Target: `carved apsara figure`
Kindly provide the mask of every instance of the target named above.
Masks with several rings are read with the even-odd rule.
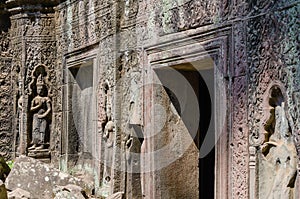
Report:
[[[37,95],[32,101],[30,111],[34,112],[33,116],[32,129],[32,143],[31,141],[32,146],[28,149],[30,150],[39,149],[44,149],[45,147],[45,139],[47,127],[49,124],[47,120],[47,118],[51,111],[51,101],[49,97],[45,96],[42,96],[45,94],[43,93],[45,84],[44,83],[43,76],[39,75],[37,79],[36,85]]]
[[[259,168],[260,188],[259,198],[272,199],[295,199],[295,192],[294,188],[297,175],[297,163],[298,161],[296,149],[291,131],[285,110],[285,103],[281,92],[279,88],[275,87],[272,91],[271,97],[269,102],[271,106],[271,114],[266,126],[265,127],[266,132],[265,133],[266,138],[262,146],[261,164]]]
[[[103,135],[103,138],[106,143],[105,148],[105,156],[104,154],[105,160],[104,177],[105,183],[108,185],[110,183],[111,175],[111,169],[113,162],[113,153],[114,135],[114,123],[110,120],[110,122],[109,120],[105,126],[105,127]],[[108,118],[110,119],[112,118]]]

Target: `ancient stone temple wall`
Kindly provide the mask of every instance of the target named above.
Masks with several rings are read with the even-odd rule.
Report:
[[[23,154],[54,164],[62,170],[74,173],[83,172],[92,176],[96,193],[105,196],[122,191],[126,198],[249,198],[298,198],[299,180],[300,89],[299,54],[299,2],[292,0],[287,1],[203,0],[125,0],[77,0],[32,2],[11,0],[0,4],[0,97],[0,153],[7,158]],[[43,134],[42,138],[37,138],[36,134]]]
[[[220,76],[216,75],[217,83],[223,75],[226,92],[219,95],[226,98],[226,106],[219,106],[218,113],[226,108],[226,123],[221,134],[217,148],[219,154],[224,153],[220,156],[216,155],[216,198],[243,198],[262,198],[267,197],[261,185],[264,183],[263,174],[257,173],[262,166],[259,154],[263,148],[261,144],[265,135],[264,130],[269,113],[270,106],[264,100],[272,84],[277,83],[284,88],[284,111],[288,121],[289,131],[293,141],[289,140],[291,146],[289,150],[292,168],[292,172],[295,171],[295,154],[295,149],[298,145],[298,108],[299,72],[297,68],[299,51],[298,49],[297,24],[296,20],[299,13],[299,4],[292,1],[279,1],[275,3],[251,2],[246,3],[241,1],[232,2],[226,1],[210,2],[196,1],[156,1],[150,3],[154,7],[148,6],[148,19],[143,41],[144,46],[147,52],[145,69],[148,68],[147,74],[158,65],[167,66],[172,66],[172,62],[181,59],[176,57],[171,60],[169,53],[173,54],[172,47],[168,47],[168,42],[174,42],[184,53],[178,51],[173,52],[178,56],[185,56],[182,54],[190,52],[180,42],[180,38],[184,35],[192,40],[196,37],[199,44],[203,41],[216,42],[214,38],[223,37],[222,43],[225,47],[221,51],[225,64],[223,72]],[[158,172],[157,175],[164,180],[153,179],[157,182],[160,182],[158,192],[162,192],[164,185],[170,189],[173,185],[165,182],[168,177]],[[293,174],[290,180],[291,184],[281,186],[292,187],[297,186]],[[160,144],[160,139],[153,141],[154,147]],[[218,65],[218,59],[214,59],[216,65]],[[185,61],[189,62],[189,58],[184,57]],[[258,146],[255,139],[261,142]],[[291,197],[298,197],[290,193]],[[200,40],[194,35],[199,35]],[[209,47],[203,46],[208,51]],[[222,104],[222,100],[216,102]],[[282,189],[278,192],[286,192]],[[148,66],[147,60],[151,62]],[[220,168],[224,170],[219,172]],[[188,41],[192,43],[196,41]]]
[[[215,112],[217,116],[215,120],[216,127],[213,132],[219,139],[215,149],[215,166],[209,166],[214,169],[205,168],[205,163],[197,163],[197,159],[204,153],[205,149],[200,147],[200,154],[194,154],[193,143],[188,150],[183,140],[188,138],[185,133],[191,133],[192,129],[181,113],[177,111],[181,117],[178,122],[174,116],[169,119],[162,134],[170,137],[174,131],[175,136],[171,140],[169,146],[175,151],[181,148],[186,151],[170,165],[164,168],[155,170],[152,175],[146,176],[153,180],[145,183],[145,194],[151,198],[173,198],[186,196],[192,198],[200,197],[205,198],[248,198],[248,169],[247,128],[241,130],[240,124],[245,126],[247,121],[246,102],[246,94],[247,80],[245,68],[245,48],[244,27],[239,23],[229,25],[225,22],[229,17],[234,18],[234,12],[231,8],[231,2],[203,1],[156,1],[151,3],[146,12],[149,17],[147,21],[144,43],[144,48],[147,54],[144,65],[147,75],[146,79],[151,79],[150,70],[155,77],[154,71],[165,67],[176,68],[184,71],[192,69],[187,69],[183,66],[190,63],[198,73],[211,62],[214,69],[214,82],[216,90],[214,94],[215,98]],[[157,150],[166,144],[162,138],[155,138],[148,141],[148,150]],[[145,99],[145,104],[149,103],[160,104],[161,100],[155,99],[158,91],[154,86],[152,93],[148,89],[144,92],[150,92],[151,99]],[[164,160],[154,156],[153,161],[153,168],[157,167]],[[158,118],[154,108],[148,108],[146,115],[152,113],[154,118]],[[242,53],[242,56],[238,55],[236,61],[231,59],[234,51]],[[215,176],[214,185],[209,185],[210,174]],[[171,100],[163,107],[176,106]],[[195,181],[189,175],[198,176],[199,182]],[[231,36],[239,32],[239,37]],[[145,125],[150,125],[145,117]],[[187,191],[186,186],[194,187]],[[169,152],[161,157],[170,156]],[[181,168],[185,168],[180,172],[175,172]],[[198,174],[196,168],[201,167]],[[211,161],[207,156],[205,161]],[[169,81],[178,81],[177,78]],[[234,68],[234,64],[240,64]],[[233,95],[235,99],[228,97]],[[184,110],[188,107],[180,107]],[[229,45],[232,50],[228,51]],[[201,180],[202,177],[208,181]],[[231,148],[227,143],[231,143]]]
[[[56,69],[56,44],[54,32],[55,23],[54,22],[54,12],[50,5],[45,3],[44,7],[33,5],[22,4],[12,1],[6,4],[6,8],[10,13],[10,18],[11,26],[9,31],[11,42],[10,44],[12,52],[11,82],[14,100],[13,99],[14,114],[13,124],[14,140],[14,151],[16,156],[25,154],[48,161],[56,162],[60,155],[60,141],[61,103],[60,75],[62,71]],[[46,107],[36,110],[33,108],[34,102],[34,98],[39,95],[48,101]],[[43,137],[40,141],[40,149],[31,153],[29,149],[35,149],[34,139],[35,135],[34,131],[36,134],[43,133]],[[44,112],[44,119],[38,122],[34,117],[35,111]],[[36,91],[38,83],[41,91]],[[40,82],[37,81],[40,75]]]
[[[64,170],[68,170],[83,171],[93,175],[98,192],[100,185],[102,188],[101,195],[109,195],[112,191],[112,180],[113,148],[115,141],[115,108],[114,104],[115,76],[115,71],[117,59],[114,44],[116,32],[116,2],[112,1],[85,1],[67,1],[61,4],[56,7],[56,31],[58,64],[64,72],[63,75],[63,121],[64,119],[62,134],[62,166]]]
[[[259,187],[256,193],[261,198],[271,197],[270,192],[276,193],[277,197],[282,197],[295,198],[300,197],[293,190],[298,188],[299,184],[299,175],[295,173],[299,163],[299,159],[296,155],[296,150],[299,154],[299,99],[299,69],[298,71],[299,60],[295,57],[299,57],[299,50],[297,50],[299,43],[296,29],[299,24],[294,22],[299,14],[299,4],[290,4],[282,2],[271,3],[254,12],[256,14],[269,10],[263,17],[258,16],[248,21],[247,38],[248,44],[248,61],[250,68],[249,72],[251,75],[249,79],[249,128],[252,133],[250,137],[251,149],[258,154],[258,159],[256,163],[256,168],[260,171],[258,176],[252,176],[252,181],[256,180]],[[269,169],[274,171],[273,176],[277,176],[284,175],[288,183],[282,179],[280,183],[275,179],[270,179],[266,188],[264,183],[267,178],[262,170],[270,167],[287,168],[282,170]],[[280,191],[271,185],[281,187]],[[269,161],[269,165],[265,167],[265,161]],[[274,139],[279,133],[283,136]],[[277,150],[276,154],[271,154],[275,151]],[[284,194],[290,194],[289,197]],[[276,145],[277,142],[281,144]]]

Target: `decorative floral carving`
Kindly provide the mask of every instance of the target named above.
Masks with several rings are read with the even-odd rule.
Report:
[[[11,50],[9,44],[10,46],[10,39],[9,32],[5,32],[3,31],[1,32],[0,33],[0,55],[3,57],[11,56]]]
[[[23,34],[25,36],[46,36],[51,35],[53,30],[54,30],[55,26],[53,17],[54,17],[53,15],[49,14],[50,16],[45,17],[36,15],[31,16],[23,20],[25,24],[24,27],[25,28]]]
[[[115,30],[113,13],[112,12],[113,8],[110,1],[100,1],[102,2],[94,1],[84,0],[79,2],[77,1],[73,1],[60,7],[57,11],[60,14],[56,14],[56,26],[58,33],[57,42],[61,45],[57,45],[58,48],[62,48],[60,52],[69,52],[82,47],[91,45],[107,36],[112,34]],[[69,15],[66,13],[71,13]]]
[[[26,44],[27,48],[26,65],[27,70],[26,71],[25,88],[25,92],[28,92],[29,87],[28,86],[32,79],[31,73],[33,72],[34,67],[38,66],[37,65],[42,63],[48,66],[49,73],[49,77],[48,77],[52,85],[56,84],[58,80],[57,79],[56,72],[54,72],[56,63],[56,46],[54,41],[50,41],[46,40],[41,42],[42,41],[29,40]]]
[[[13,99],[10,93],[12,93],[12,89],[10,84],[11,72],[10,70],[12,66],[11,59],[5,59],[1,57],[0,58],[0,72],[1,70],[0,79],[0,118],[0,155],[4,156],[6,159],[10,159],[12,156],[13,143],[14,136],[12,127],[13,113]]]
[[[248,125],[247,110],[247,98],[248,100],[247,91],[247,80],[246,76],[238,77],[234,79],[232,91],[233,92],[232,105],[232,144],[231,142],[232,148],[232,166],[231,164],[232,172],[232,181],[233,193],[232,198],[248,198],[248,166],[249,162],[248,141],[247,142],[248,136],[248,128],[247,123]]]
[[[179,6],[172,7],[168,10],[163,10],[160,15],[157,19],[162,21],[157,23],[163,25],[157,28],[162,29],[161,33],[162,35],[185,30],[202,26],[208,25],[213,23],[217,15],[218,7],[216,2],[207,0],[203,1],[191,0],[186,2],[182,5],[177,5]]]
[[[234,65],[230,71],[232,76],[237,76],[246,75],[248,71],[247,64],[246,43],[245,30],[246,32],[245,24],[243,23],[238,23],[233,26],[233,30],[234,38],[233,36],[234,48]]]
[[[14,106],[13,108],[14,99],[12,95],[13,91],[12,87],[13,83],[11,81],[14,77],[14,69],[12,63],[12,56],[13,52],[11,49],[11,41],[10,32],[4,31],[3,32],[1,28],[0,33],[0,72],[1,70],[0,79],[0,147],[0,155],[4,156],[6,160],[13,157],[12,151],[13,153],[14,133],[13,122]],[[10,20],[5,18],[1,14],[2,20]]]
[[[300,9],[296,6],[285,10],[283,10],[275,14],[268,14],[262,17],[258,17],[254,18],[249,21],[247,42],[248,40],[248,62],[250,67],[249,90],[249,105],[250,130],[253,134],[251,140],[259,140],[258,143],[263,142],[262,136],[258,130],[262,124],[263,112],[263,96],[270,83],[274,81],[281,81],[287,87],[287,103],[291,117],[289,116],[289,120],[293,120],[293,132],[296,132],[299,127],[296,122],[295,114],[298,112],[292,111],[295,105],[292,98],[294,90],[299,90],[299,82],[297,65],[299,65],[299,51],[296,49],[299,44],[296,30],[300,27],[295,21],[297,17]],[[299,135],[295,138],[298,140]]]

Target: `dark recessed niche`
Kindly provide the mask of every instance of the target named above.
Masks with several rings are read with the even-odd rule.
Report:
[[[7,32],[11,25],[9,14],[5,13],[2,13],[1,15],[1,9],[0,11],[0,33],[3,31]]]

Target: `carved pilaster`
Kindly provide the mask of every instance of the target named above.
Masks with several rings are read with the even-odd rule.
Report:
[[[248,97],[246,87],[247,89],[247,80],[246,76],[242,76],[233,79],[232,88],[232,116],[232,120],[231,153],[232,158],[231,161],[232,172],[231,176],[232,188],[232,198],[249,198],[248,184],[249,180],[249,172],[247,167],[249,163],[248,141],[247,140],[248,136],[248,132],[247,101]]]
[[[250,146],[249,149],[249,199],[256,199],[257,197],[256,193],[257,191],[257,184],[256,167],[256,161],[257,163],[256,156],[256,148],[252,146]]]

